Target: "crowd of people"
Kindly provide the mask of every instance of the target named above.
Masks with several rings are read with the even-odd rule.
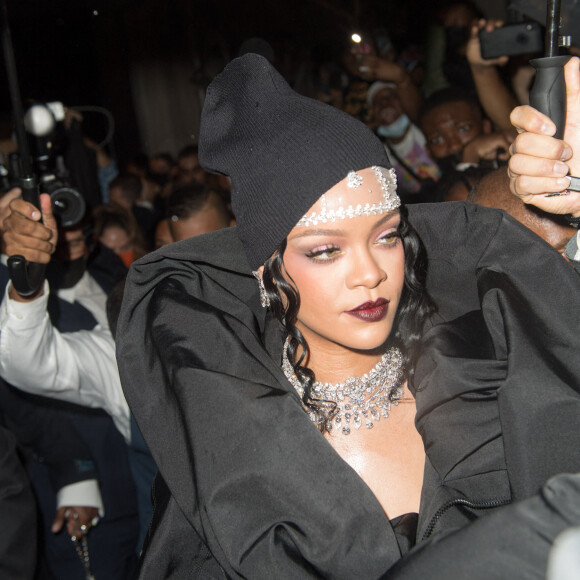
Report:
[[[577,335],[580,259],[576,194],[545,197],[536,195],[567,190],[570,174],[580,176],[574,129],[580,122],[580,70],[575,58],[567,66],[569,128],[565,146],[552,137],[550,122],[526,106],[533,74],[523,58],[482,59],[479,31],[499,28],[468,1],[447,2],[423,47],[394,47],[384,30],[371,30],[333,62],[321,62],[307,96],[293,89],[264,56],[248,53],[231,62],[208,88],[199,141],[174,152],[137,153],[129,160],[116,160],[95,143],[75,144],[93,157],[91,197],[83,220],[65,227],[53,213],[50,195],[42,193],[39,209],[22,200],[17,186],[0,197],[3,296],[0,305],[0,487],[0,576],[13,579],[88,578],[314,578],[543,578],[555,536],[580,524],[580,488],[579,473]],[[10,283],[10,256],[47,266],[45,280],[27,296]],[[78,129],[83,117],[72,111],[67,121]]]

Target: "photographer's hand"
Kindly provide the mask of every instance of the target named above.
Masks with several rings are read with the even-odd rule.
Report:
[[[49,262],[55,250],[58,239],[58,230],[56,221],[52,212],[51,200],[49,194],[40,194],[41,211],[21,199],[13,199],[9,205],[9,214],[4,218],[2,226],[3,233],[4,251],[8,256],[21,255],[28,261],[45,264]],[[19,295],[12,287],[10,293],[10,298],[19,301],[30,301],[42,294],[42,288],[36,296],[25,298]],[[44,223],[41,223],[41,216]]]
[[[570,192],[566,195],[551,197],[545,197],[548,193],[565,192],[570,182],[567,173],[576,177],[580,177],[580,140],[580,59],[573,58],[564,66],[567,94],[567,114],[564,140],[554,139],[556,127],[548,117],[528,106],[517,107],[511,114],[511,121],[520,133],[511,147],[512,156],[509,163],[510,190],[526,203],[530,203],[549,213],[562,214],[571,214],[576,217],[580,217],[580,193]]]
[[[5,194],[0,198],[0,235],[4,235],[4,220],[9,216],[11,212],[10,205],[12,201],[18,198],[21,194],[20,188],[13,188]]]

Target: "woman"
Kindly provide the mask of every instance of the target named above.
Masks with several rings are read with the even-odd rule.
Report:
[[[96,208],[93,215],[94,221],[94,233],[99,242],[117,254],[127,268],[137,259],[145,255],[147,252],[142,234],[137,223],[132,215],[120,207],[107,206],[103,205]]]
[[[579,469],[578,444],[565,451],[556,437],[578,438],[575,418],[580,409],[577,322],[580,304],[577,275],[554,251],[500,212],[463,204],[410,207],[408,219],[400,204],[384,149],[365,126],[335,109],[297,95],[263,58],[249,54],[233,62],[209,87],[202,119],[199,159],[208,170],[230,175],[237,227],[189,240],[153,254],[132,266],[118,333],[118,360],[127,398],[161,472],[155,486],[155,514],[141,569],[141,578],[365,578],[542,577],[551,538],[578,519],[578,478],[560,476],[538,491],[550,475]],[[430,273],[426,282],[422,247],[414,227],[427,247]],[[546,328],[557,330],[557,340],[545,339]],[[497,559],[496,549],[503,549],[510,557]],[[531,419],[541,412],[542,430]],[[541,294],[548,284],[553,300]],[[438,306],[435,315],[427,289]],[[255,276],[264,284],[259,294]],[[427,329],[417,349],[423,325]]]

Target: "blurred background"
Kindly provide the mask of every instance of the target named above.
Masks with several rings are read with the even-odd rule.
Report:
[[[340,61],[340,52],[353,31],[379,25],[385,27],[395,47],[422,46],[440,7],[436,0],[298,0],[170,0],[6,0],[23,100],[60,101],[69,107],[92,105],[103,106],[111,112],[115,121],[114,139],[110,144],[113,154],[122,159],[140,151],[150,155],[161,150],[175,154],[185,143],[196,143],[201,109],[207,84],[226,62],[238,55],[244,41],[258,37],[268,42],[273,52],[276,66],[297,89],[308,94],[313,70],[323,62]],[[10,136],[10,102],[3,70],[0,87],[1,139]],[[85,114],[84,130],[99,143],[109,129],[102,114]],[[476,3],[489,18],[505,18],[507,6],[505,0],[480,0]]]

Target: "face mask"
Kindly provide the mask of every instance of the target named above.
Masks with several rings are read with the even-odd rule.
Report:
[[[397,120],[393,123],[389,125],[382,125],[377,128],[377,134],[381,137],[389,139],[395,139],[400,138],[404,136],[410,124],[410,120],[407,115],[401,114]]]
[[[81,279],[86,269],[86,257],[83,256],[77,259],[68,261],[55,260],[51,262],[47,271],[47,279],[50,285],[51,289],[66,289],[74,287]]]
[[[122,252],[118,254],[121,259],[126,267],[129,268],[132,263],[134,262],[135,258],[133,250],[128,251]]]

